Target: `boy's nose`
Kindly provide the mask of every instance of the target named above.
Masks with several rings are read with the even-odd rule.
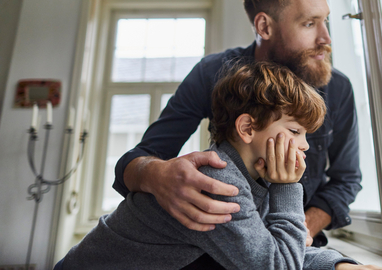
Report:
[[[305,138],[301,143],[299,147],[299,150],[303,151],[303,152],[308,150],[309,149],[309,145],[307,141],[306,140]]]

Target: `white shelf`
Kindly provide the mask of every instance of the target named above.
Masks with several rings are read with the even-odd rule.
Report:
[[[328,237],[329,242],[326,248],[333,249],[337,250],[338,251],[344,255],[350,257],[359,262],[362,264],[367,265],[371,264],[373,265],[382,266],[382,256],[380,256],[376,254],[356,246],[347,242],[332,237]]]

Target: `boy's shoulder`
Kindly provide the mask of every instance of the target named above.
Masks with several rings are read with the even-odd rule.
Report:
[[[232,159],[225,150],[224,147],[220,147],[215,144],[213,144],[210,148],[204,151],[212,151],[216,152],[220,159],[226,162],[227,164],[226,168],[219,169],[208,165],[206,166],[200,166],[199,171],[208,176],[221,181],[225,183],[232,184],[236,186],[240,185],[241,182],[244,185],[249,185],[242,173],[236,165]]]

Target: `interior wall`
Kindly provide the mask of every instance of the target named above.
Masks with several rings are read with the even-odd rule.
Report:
[[[1,113],[0,140],[0,179],[1,183],[0,194],[0,265],[24,264],[26,259],[29,238],[31,229],[34,205],[34,201],[28,200],[27,187],[34,182],[34,177],[29,167],[26,156],[28,137],[27,130],[30,126],[32,109],[13,108],[15,90],[18,80],[27,78],[50,79],[59,79],[62,83],[62,96],[60,106],[53,108],[53,130],[51,131],[44,176],[50,179],[58,178],[64,134],[63,131],[66,120],[67,102],[72,73],[78,24],[81,5],[81,1],[75,0],[29,0],[22,2],[21,10],[17,29],[15,24],[0,25],[0,30],[5,28],[16,33],[16,37],[5,86],[3,105]],[[54,186],[48,193],[44,194],[43,199],[39,206],[33,250],[30,262],[37,265],[37,269],[50,269],[46,264],[53,206],[56,188]],[[40,168],[44,132],[40,126],[36,150],[37,168]],[[46,110],[40,109],[42,124],[46,122]]]
[[[251,44],[254,40],[255,36],[252,30],[251,24],[246,14],[243,4],[243,0],[223,0],[222,17],[222,34],[223,36],[222,41],[223,45],[222,48],[225,49],[237,47],[246,47]]]
[[[22,0],[0,0],[0,32],[1,36],[0,43],[0,100],[0,125],[1,123],[1,113],[4,96],[5,92],[5,88],[12,54],[16,33],[21,8]]]

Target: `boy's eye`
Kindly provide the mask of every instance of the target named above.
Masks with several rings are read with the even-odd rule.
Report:
[[[288,129],[292,132],[291,133],[295,135],[300,134],[298,130],[292,129]]]

